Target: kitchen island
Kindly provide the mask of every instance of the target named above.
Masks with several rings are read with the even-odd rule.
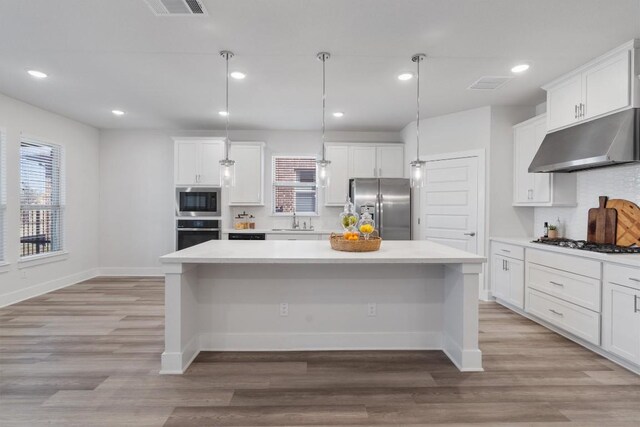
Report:
[[[482,359],[478,344],[478,308],[479,276],[486,258],[428,241],[383,241],[380,251],[364,253],[337,252],[331,249],[328,241],[236,241],[214,240],[161,257],[165,274],[165,350],[162,355],[161,374],[182,374],[200,351],[251,351],[411,349],[442,350],[461,371],[482,371]]]

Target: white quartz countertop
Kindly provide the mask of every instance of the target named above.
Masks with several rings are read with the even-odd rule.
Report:
[[[498,237],[493,237],[489,240],[530,248],[580,257],[593,259],[606,262],[636,267],[640,268],[640,254],[608,254],[568,248],[531,242],[537,239],[532,237],[526,238]]]
[[[339,263],[376,264],[384,263],[407,264],[437,264],[482,263],[487,260],[483,257],[428,241],[383,241],[379,251],[362,253],[334,251],[328,241],[281,241],[277,240],[253,241],[212,240],[189,248],[160,257],[161,262],[165,264],[178,263],[210,263],[225,264],[230,263],[261,264],[335,264]]]
[[[321,235],[335,233],[340,232],[336,230],[324,230],[320,229],[308,230],[296,230],[274,229],[244,229],[238,230],[230,228],[228,229],[223,229],[222,232],[224,234],[232,233],[247,234],[252,234],[256,233],[261,234],[288,234],[311,235]]]

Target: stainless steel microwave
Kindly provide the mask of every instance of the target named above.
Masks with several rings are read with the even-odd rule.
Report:
[[[178,187],[176,190],[176,212],[178,216],[205,217],[216,217],[221,216],[221,189],[213,187]]]

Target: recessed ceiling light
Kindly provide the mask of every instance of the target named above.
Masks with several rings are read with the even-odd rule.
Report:
[[[411,73],[401,73],[403,74],[399,74],[397,78],[402,81],[404,81],[409,80],[413,78],[413,74]]]
[[[515,66],[510,70],[514,73],[521,73],[529,69],[531,65],[527,64],[519,64]]]
[[[334,117],[339,118],[343,117],[344,115],[344,113],[342,112],[334,112],[333,115]]]
[[[47,74],[43,72],[36,70],[27,70],[28,74],[35,78],[39,79],[43,79],[47,77]]]
[[[112,110],[112,114],[114,114],[116,116],[122,116],[126,113],[124,111],[120,110]]]
[[[235,71],[230,73],[230,77],[240,80],[245,78],[246,76],[246,74],[238,71]]]
[[[219,111],[218,115],[219,113],[219,115],[224,117],[228,115],[228,112],[224,111]]]

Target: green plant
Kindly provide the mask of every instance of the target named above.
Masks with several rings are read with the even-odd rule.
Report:
[[[549,225],[548,228],[550,231],[553,230],[557,230],[557,226],[553,225]]]

